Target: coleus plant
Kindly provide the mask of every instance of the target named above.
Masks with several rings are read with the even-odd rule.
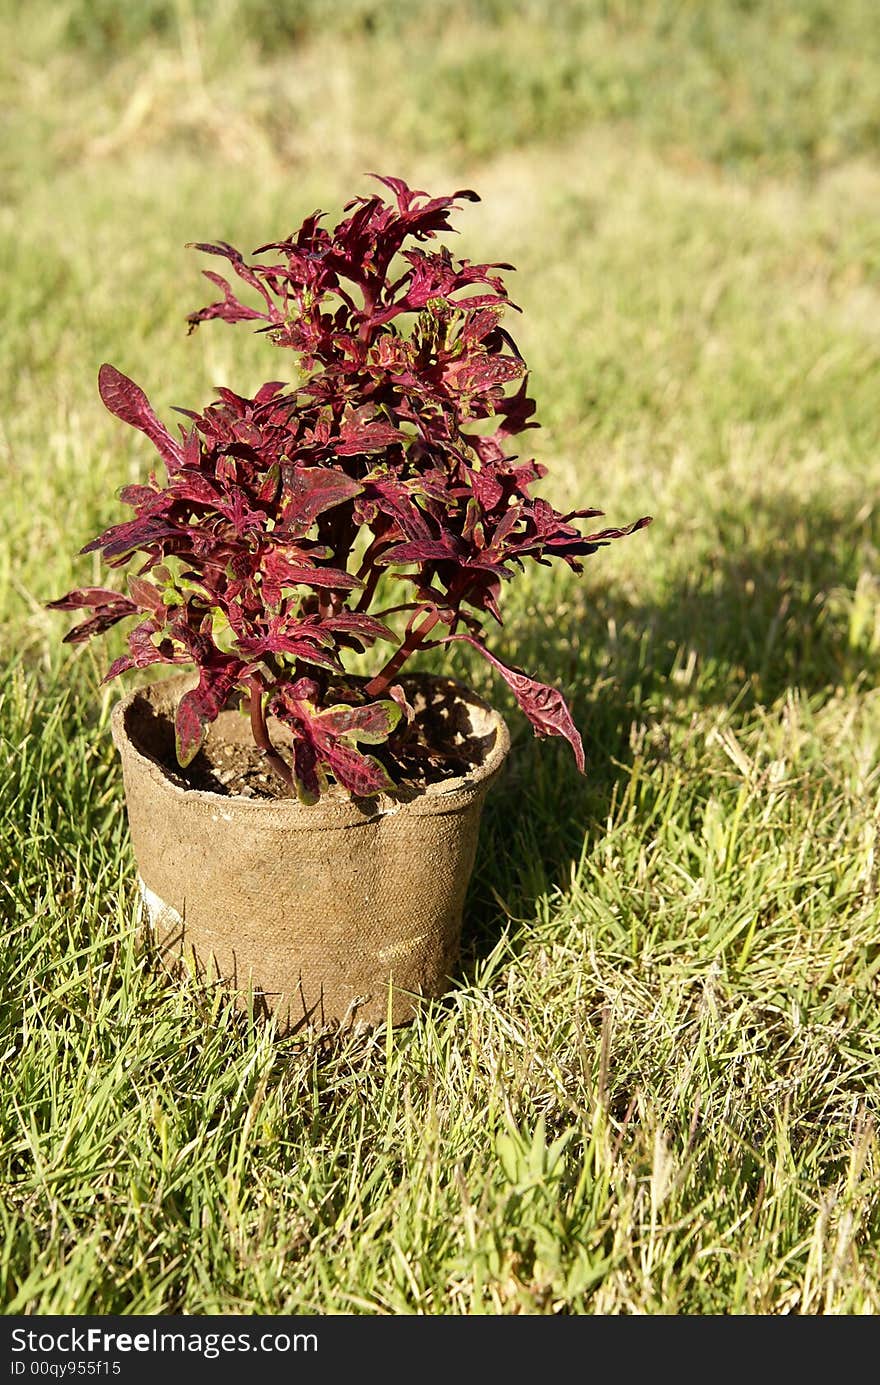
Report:
[[[129,566],[126,594],[103,588],[75,589],[50,606],[89,613],[65,638],[78,643],[132,618],[127,653],[115,660],[104,679],[156,664],[196,666],[199,684],[181,697],[176,714],[176,756],[183,767],[196,756],[211,722],[237,693],[250,715],[254,739],[287,789],[314,803],[331,779],[358,797],[393,787],[393,754],[369,755],[361,746],[386,746],[409,705],[397,677],[414,652],[462,640],[480,652],[507,683],[539,736],[563,735],[583,770],[583,746],[562,694],[496,657],[486,646],[486,620],[501,622],[500,587],[529,561],[561,560],[580,573],[584,556],[650,522],[584,533],[576,523],[602,513],[590,508],[563,514],[531,492],[546,468],[511,454],[511,438],[536,426],[524,360],[500,318],[511,304],[500,272],[513,267],[454,258],[444,245],[421,248],[446,231],[460,199],[479,200],[470,190],[432,199],[394,177],[380,177],[386,194],[355,197],[332,232],[316,212],[290,238],[262,246],[251,261],[225,242],[194,247],[227,261],[250,295],[213,271],[204,271],[222,297],[189,317],[190,330],[210,319],[250,323],[295,358],[294,384],[271,380],[248,399],[224,387],[203,412],[181,411],[187,419],[176,438],[160,421],[139,386],[108,364],[99,373],[100,398],[113,414],[147,435],[164,463],[164,474],[120,491],[135,517],[110,527],[81,551],[100,551],[110,568]],[[385,646],[374,677],[353,677],[346,672],[346,654]],[[293,750],[289,763],[269,738],[270,716],[290,728]],[[401,581],[400,597],[376,611],[384,574]]]

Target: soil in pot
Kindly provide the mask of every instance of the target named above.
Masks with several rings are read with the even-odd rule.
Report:
[[[480,734],[474,729],[458,682],[438,678],[422,679],[415,675],[401,680],[414,713],[411,723],[403,719],[386,746],[370,747],[370,753],[383,762],[397,788],[393,796],[404,802],[430,786],[465,777],[483,763],[495,737],[495,732]],[[275,799],[289,796],[289,791],[269,767],[265,753],[253,743],[247,713],[242,711],[238,727],[227,714],[209,728],[204,746],[187,767],[181,767],[176,759],[172,716],[146,705],[139,734],[141,748],[163,768],[169,779],[180,787],[232,797]],[[290,730],[269,718],[271,742],[290,760]],[[348,801],[349,795],[331,784],[329,798]],[[236,710],[231,703],[226,713]]]

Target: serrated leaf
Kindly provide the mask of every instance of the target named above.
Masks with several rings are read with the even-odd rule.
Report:
[[[154,614],[163,613],[166,605],[164,592],[147,580],[128,574],[126,579],[130,594],[139,607]]]
[[[62,597],[46,603],[47,609],[58,610],[71,610],[120,604],[132,608],[133,604],[125,595],[111,589],[97,588],[73,589]]]
[[[401,707],[393,700],[383,700],[360,706],[353,706],[346,704],[336,704],[320,712],[313,720],[324,732],[328,732],[335,737],[344,737],[364,744],[379,744],[385,741],[398,724],[402,713]]]
[[[181,700],[175,713],[175,745],[177,761],[182,768],[188,766],[201,748],[206,734],[206,727],[193,702],[192,694],[188,693]]]
[[[319,800],[322,790],[326,788],[326,777],[321,770],[315,745],[308,737],[300,736],[294,743],[293,768],[294,782],[298,798],[305,806],[312,806]]]
[[[392,790],[394,786],[386,770],[374,757],[365,755],[339,741],[333,741],[323,747],[323,757],[338,782],[356,797],[370,797],[379,792]]]
[[[201,667],[199,685],[182,696],[178,704],[175,717],[175,740],[178,763],[184,768],[191,762],[203,744],[207,727],[222,711],[242,669],[241,661],[217,655],[212,665]]]
[[[283,483],[282,506],[283,526],[294,534],[299,535],[305,534],[317,518],[325,512],[360,494],[364,487],[340,470],[330,467],[318,467],[286,466],[282,469]]]
[[[520,706],[533,725],[538,736],[561,736],[568,740],[574,751],[578,769],[583,773],[586,768],[582,741],[564,698],[558,690],[532,679],[520,669],[506,665],[487,650],[481,641],[470,635],[459,633],[442,638],[438,643],[445,644],[458,641],[467,643],[480,652],[510,686]]]

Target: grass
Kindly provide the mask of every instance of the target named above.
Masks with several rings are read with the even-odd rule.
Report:
[[[0,1292],[7,1313],[863,1314],[880,1308],[878,1176],[880,655],[877,206],[880,53],[872,3],[570,3],[545,11],[529,4],[334,5],[146,0],[127,6],[36,3],[0,9],[5,202],[0,212],[6,329],[0,341],[2,865],[7,944],[0,955]],[[581,581],[539,571],[508,592],[498,649],[569,691],[589,749],[589,777],[580,780],[563,745],[534,742],[501,687],[458,650],[453,665],[508,712],[514,744],[508,773],[488,801],[455,988],[409,1028],[333,1044],[272,1038],[194,982],[169,986],[140,934],[118,766],[109,736],[103,650],[68,651],[46,599],[101,575],[76,549],[119,513],[113,491],[149,468],[147,452],[101,411],[93,380],[105,358],[143,382],[160,408],[201,402],[216,383],[247,387],[278,370],[260,343],[218,327],[186,339],[182,317],[203,301],[190,239],[259,243],[361,189],[372,166],[435,190],[475,185],[485,200],[462,216],[461,253],[516,262],[517,326],[545,429],[533,436],[555,501],[602,505],[613,521],[653,512],[653,528],[595,556]]]

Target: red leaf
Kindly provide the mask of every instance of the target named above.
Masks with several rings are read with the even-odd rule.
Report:
[[[146,549],[160,544],[167,539],[181,537],[182,531],[175,525],[163,519],[146,516],[112,526],[101,535],[83,547],[82,554],[102,549],[106,558],[118,556],[129,553],[136,549]]]
[[[282,521],[284,528],[293,534],[304,535],[320,514],[358,495],[363,489],[362,485],[334,467],[305,467],[293,465],[283,467],[284,491],[282,501]]]
[[[273,323],[280,323],[283,319],[282,315],[272,302],[271,295],[260,279],[257,272],[247,264],[240,252],[226,242],[221,241],[215,244],[205,243],[191,243],[188,248],[192,248],[204,253],[220,256],[229,260],[237,274],[261,295],[267,306],[268,314],[253,314],[266,317]],[[188,320],[193,326],[206,315],[212,315],[210,308],[189,316]],[[231,309],[234,312],[245,308],[232,296],[230,291]],[[208,278],[223,283],[212,271],[203,271]],[[219,309],[226,305],[212,305]],[[254,310],[245,310],[250,315]]]
[[[317,749],[313,741],[306,736],[300,736],[294,742],[293,765],[294,779],[298,798],[309,807],[317,802],[327,783],[326,778],[320,766]]]
[[[126,615],[132,612],[124,610],[112,610],[108,609],[70,630],[63,638],[63,642],[74,644],[82,643],[96,635],[103,633],[114,625]]]
[[[73,589],[63,597],[46,603],[47,609],[60,610],[70,610],[121,604],[131,610],[137,609],[125,595],[113,590],[100,588]]]
[[[392,630],[377,618],[354,612],[343,612],[325,619],[322,624],[335,633],[342,633],[352,636],[364,648],[378,640],[393,642],[396,638]]]
[[[490,470],[484,467],[482,471],[471,471],[470,478],[473,491],[483,510],[491,512],[504,496],[504,488]]]
[[[366,415],[370,410],[360,408],[342,424],[338,441],[334,443],[334,450],[339,457],[381,451],[394,444],[405,440],[406,436],[400,429],[383,420],[376,421]]]
[[[619,528],[608,528],[589,535],[584,536],[583,542],[599,544],[613,539],[627,536],[652,524],[652,516],[644,516],[627,526]],[[599,512],[591,511],[577,511],[565,518],[574,517],[583,514],[594,514]]]
[[[506,665],[489,652],[481,642],[472,636],[460,633],[443,638],[436,643],[443,644],[455,641],[464,641],[479,651],[510,686],[520,706],[531,722],[538,736],[561,736],[567,739],[573,748],[578,768],[583,774],[585,767],[583,745],[564,698],[558,690],[530,678],[520,669]]]
[[[157,417],[142,389],[111,365],[106,363],[100,367],[98,379],[100,396],[108,410],[123,421],[145,433],[168,465],[175,469],[183,463],[181,448]]]
[[[188,693],[181,700],[175,715],[175,740],[177,761],[183,767],[187,766],[199,751],[204,740],[205,726],[196,708],[193,704],[192,695]]]
[[[200,679],[198,687],[184,694],[180,699],[175,718],[176,753],[179,764],[183,767],[189,764],[198,752],[203,742],[207,725],[214,721],[224,707],[231,691],[242,671],[242,664],[237,659],[229,659],[200,669]]]
[[[242,638],[237,641],[237,648],[249,658],[257,659],[268,653],[286,653],[320,668],[342,672],[342,664],[332,648],[333,639],[318,626],[274,616],[261,634]]]
[[[254,399],[254,403],[262,405],[274,400],[278,393],[286,387],[285,381],[271,381],[263,384],[257,392]]]
[[[417,541],[398,545],[388,550],[376,559],[376,566],[396,564],[422,563],[441,561],[463,561],[466,556],[466,551],[455,543],[455,535],[436,540]]]
[[[356,797],[369,797],[379,792],[393,789],[393,784],[384,768],[374,757],[362,755],[359,751],[338,742],[333,742],[324,749],[323,756],[337,781]]]
[[[118,498],[124,503],[137,509],[141,514],[148,513],[158,513],[169,506],[169,498],[167,492],[151,486],[133,484],[121,488],[118,493]]]
[[[479,354],[475,357],[466,357],[462,360],[446,367],[443,378],[456,389],[468,393],[477,393],[484,392],[519,378],[525,374],[526,368],[522,361],[510,356],[492,356]]]
[[[142,668],[148,667],[156,663],[172,663],[176,662],[168,640],[169,653],[158,649],[152,638],[160,632],[160,625],[153,619],[148,619],[134,628],[128,635],[128,647],[135,667]]]
[[[335,738],[346,738],[369,744],[379,744],[385,741],[397,725],[401,715],[401,707],[394,701],[380,701],[358,706],[337,704],[319,713],[312,721],[317,734],[329,733]]]
[[[134,600],[141,609],[150,611],[159,616],[164,616],[166,610],[161,591],[152,583],[129,574],[127,581],[130,593]]]
[[[101,681],[101,685],[105,685],[121,674],[136,666],[134,659],[129,656],[121,656],[113,662]]]
[[[126,617],[136,613],[139,608],[129,598],[117,592],[99,588],[76,589],[63,597],[47,604],[50,609],[62,610],[89,609],[94,611],[94,615],[69,631],[62,642],[77,644],[104,632]]]
[[[224,298],[188,316],[190,330],[203,321],[219,318],[228,323],[250,320],[268,320],[267,314],[254,309],[242,303],[236,298],[228,281],[222,276],[212,271],[204,270],[203,275],[220,288]]]
[[[345,591],[361,587],[363,583],[355,576],[335,567],[308,562],[308,553],[293,549],[294,556],[289,556],[279,549],[271,549],[262,559],[261,567],[263,574],[265,592],[270,604],[276,604],[281,587],[291,585],[305,585],[314,588],[329,588]]]

